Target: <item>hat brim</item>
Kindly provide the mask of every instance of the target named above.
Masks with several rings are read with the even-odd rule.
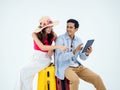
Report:
[[[37,33],[41,31],[45,28],[51,26],[55,26],[59,24],[59,21],[55,21],[51,24],[47,25],[46,26],[41,28],[38,28],[34,31]]]

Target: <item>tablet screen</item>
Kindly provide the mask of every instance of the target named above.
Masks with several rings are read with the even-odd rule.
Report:
[[[83,47],[82,53],[86,52],[87,48],[91,46],[92,46],[92,45],[94,41],[94,39],[90,39],[92,40],[88,40],[84,48]]]

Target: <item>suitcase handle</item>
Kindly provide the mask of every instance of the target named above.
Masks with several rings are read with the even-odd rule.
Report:
[[[50,81],[48,79],[47,83],[48,87],[48,90],[50,90]]]
[[[47,77],[50,77],[50,74],[48,70],[47,75]]]

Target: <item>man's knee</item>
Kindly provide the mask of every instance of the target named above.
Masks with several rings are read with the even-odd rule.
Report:
[[[70,83],[73,84],[74,83],[75,84],[79,84],[80,82],[79,78],[74,78],[70,80]]]
[[[100,76],[99,75],[95,75],[93,81],[94,81],[93,84],[96,85],[102,83],[102,80]]]
[[[101,81],[101,77],[99,75],[95,75],[94,78],[95,81]]]

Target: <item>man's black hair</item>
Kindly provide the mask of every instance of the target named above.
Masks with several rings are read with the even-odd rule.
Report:
[[[79,22],[77,20],[73,19],[69,19],[68,21],[67,19],[67,23],[72,22],[70,23],[74,23],[75,27],[75,28],[79,28]]]

